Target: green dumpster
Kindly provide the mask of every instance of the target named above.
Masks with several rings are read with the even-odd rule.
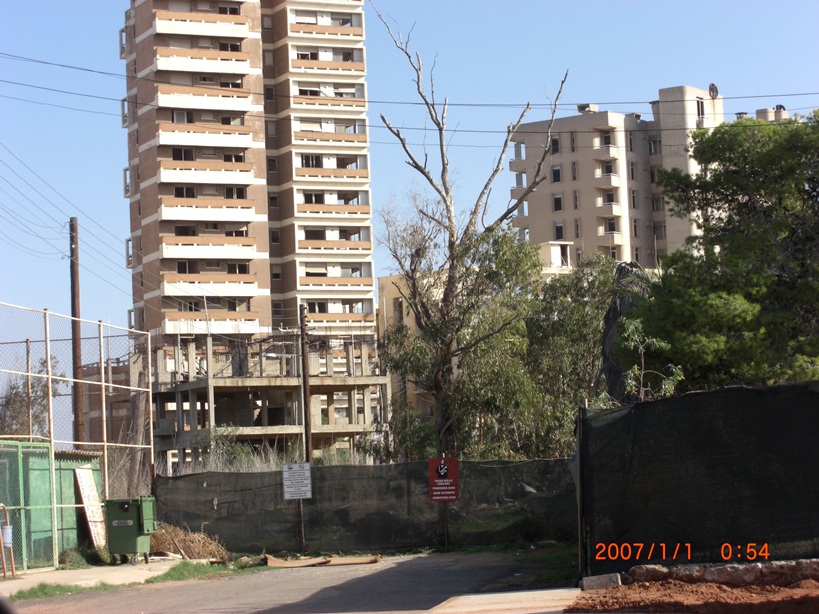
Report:
[[[116,564],[118,556],[122,557],[123,563],[130,556],[131,565],[137,565],[139,554],[144,554],[146,565],[148,561],[148,554],[150,550],[150,534],[156,532],[157,527],[155,501],[154,497],[141,497],[137,499],[114,499],[105,501],[107,541],[112,564]]]

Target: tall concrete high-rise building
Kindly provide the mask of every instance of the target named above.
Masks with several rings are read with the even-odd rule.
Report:
[[[678,168],[693,174],[699,167],[689,155],[690,131],[699,128],[712,128],[723,121],[723,103],[714,86],[707,91],[687,86],[660,89],[658,100],[651,103],[652,119],[644,119],[640,113],[627,114],[599,109],[597,104],[578,105],[579,115],[555,119],[550,142],[545,142],[549,123],[545,121],[523,124],[515,136],[515,156],[510,162],[510,170],[516,173],[516,186],[510,191],[513,198],[519,197],[532,177],[538,160],[548,146],[551,150],[549,176],[519,210],[513,222],[534,243],[541,245],[541,255],[548,270],[554,272],[577,264],[584,257],[599,251],[618,260],[635,261],[647,267],[655,266],[658,256],[682,248],[686,238],[696,231],[693,221],[671,216],[657,180],[657,168]]]
[[[348,445],[374,419],[383,418],[380,387],[387,381],[377,374],[368,146],[364,17],[362,0],[132,0],[120,36],[120,56],[126,62],[127,96],[122,102],[122,126],[128,130],[128,165],[124,170],[124,193],[130,204],[131,233],[125,252],[133,274],[133,327],[153,333],[157,449],[195,450],[195,430],[229,422],[240,428],[239,437],[291,443],[303,432],[298,333],[300,306],[306,306],[309,328],[310,402],[315,446]]]

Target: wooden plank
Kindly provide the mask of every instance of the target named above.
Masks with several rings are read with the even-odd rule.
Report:
[[[86,465],[74,469],[91,535],[94,547],[100,549],[106,545],[106,535],[104,513],[97,489],[91,465]]]

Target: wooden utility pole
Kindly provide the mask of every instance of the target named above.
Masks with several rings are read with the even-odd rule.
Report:
[[[73,433],[75,442],[85,442],[83,407],[82,374],[82,366],[80,308],[79,266],[78,217],[71,217],[69,222],[70,238],[70,274],[71,296],[72,338],[73,386],[72,402],[74,423]]]
[[[302,380],[304,415],[305,449],[305,462],[311,463],[313,454],[311,426],[311,410],[309,380],[309,362],[308,355],[306,305],[302,304],[300,307],[300,329],[301,343],[302,365]]]

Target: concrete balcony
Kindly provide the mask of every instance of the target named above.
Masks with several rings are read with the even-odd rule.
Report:
[[[595,211],[597,216],[604,217],[614,217],[622,215],[622,209],[620,203],[600,203],[596,205]]]
[[[294,108],[313,108],[342,110],[366,110],[367,106],[366,100],[362,98],[349,98],[326,96],[307,96],[293,95],[291,105]]]
[[[298,204],[296,209],[298,213],[329,215],[342,215],[357,214],[368,215],[372,212],[369,205],[344,205],[322,204]]]
[[[196,275],[182,275],[170,273],[163,273],[160,292],[163,296],[196,297],[218,296],[239,297],[250,297],[270,295],[269,289],[259,289],[255,275],[200,274]]]
[[[510,196],[512,200],[516,200],[523,196],[524,192],[525,192],[526,188],[525,186],[515,186],[510,191]]]
[[[622,246],[625,244],[625,240],[620,231],[606,231],[602,229],[598,229],[597,245],[602,246]]]
[[[318,250],[369,251],[373,250],[371,241],[350,241],[328,240],[298,240],[298,250]]]
[[[196,49],[156,48],[156,69],[162,71],[231,74],[242,75],[249,74],[250,70],[249,54],[242,52],[227,52]]]
[[[347,169],[319,168],[295,168],[295,179],[331,180],[349,180],[363,182],[369,181],[369,173],[368,169]]]
[[[617,147],[613,145],[601,145],[594,148],[594,159],[601,160],[606,160],[613,159],[617,158]]]
[[[295,131],[292,136],[292,144],[302,144],[319,145],[323,144],[332,145],[344,144],[355,145],[362,147],[366,147],[368,140],[368,134],[307,131]]]
[[[182,184],[186,183],[203,184],[220,184],[239,185],[262,184],[266,183],[265,179],[255,179],[253,171],[253,165],[249,163],[171,161],[165,160],[160,162],[158,177],[159,183],[167,183]]]
[[[363,322],[375,322],[374,313],[307,313],[307,322],[323,323],[340,323],[344,324],[352,322],[358,323]]]
[[[528,228],[530,225],[529,216],[525,215],[517,215],[512,218],[512,226],[516,228]]]
[[[192,260],[249,260],[259,258],[267,258],[267,253],[256,252],[256,239],[245,237],[229,237],[213,235],[213,236],[181,237],[160,237],[160,258]]]
[[[250,91],[245,89],[213,87],[197,87],[161,84],[157,86],[157,106],[165,108],[212,110],[247,112],[252,110]]]
[[[260,326],[257,312],[242,312],[210,311],[206,314],[203,310],[199,312],[164,312],[161,329],[163,334],[177,334],[192,335],[221,334],[225,335],[236,334],[258,334],[269,332],[269,328]]]
[[[516,159],[509,159],[509,170],[512,172],[524,172],[527,170],[526,161],[524,158],[520,158]]]
[[[365,64],[362,62],[346,62],[311,60],[303,60],[291,59],[291,63],[290,72],[301,73],[314,73],[338,75],[365,75]]]
[[[594,183],[595,187],[603,188],[604,187],[620,187],[619,175],[611,173],[613,174],[598,174],[595,176]]]
[[[158,212],[158,221],[205,221],[228,222],[251,222],[257,220],[253,201],[249,200],[162,198]]]
[[[291,35],[298,35],[313,38],[321,38],[330,37],[345,40],[364,40],[364,29],[360,27],[330,26],[323,25],[290,23],[289,30]]]
[[[166,11],[156,11],[154,15],[154,27],[157,34],[184,35],[222,38],[247,38],[249,34],[249,19],[244,16],[223,15],[198,12],[181,13]]]
[[[321,277],[312,276],[308,277],[299,277],[299,287],[331,287],[335,286],[341,289],[347,288],[364,287],[371,288],[373,285],[373,277]]]
[[[188,146],[215,147],[246,149],[252,147],[253,143],[251,128],[247,126],[234,126],[190,124],[159,123],[157,137],[159,145]]]

